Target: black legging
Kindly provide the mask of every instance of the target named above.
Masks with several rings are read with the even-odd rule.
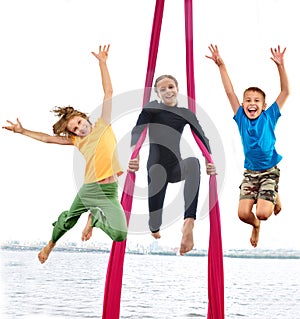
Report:
[[[159,232],[162,222],[162,213],[165,196],[168,183],[174,183],[185,180],[184,189],[184,199],[185,205],[184,219],[188,218],[192,218],[196,219],[196,215],[200,182],[200,164],[198,159],[194,157],[189,157],[179,162],[171,167],[165,167],[159,164],[155,164],[149,167],[148,168],[148,194],[149,216],[149,226],[152,233]]]

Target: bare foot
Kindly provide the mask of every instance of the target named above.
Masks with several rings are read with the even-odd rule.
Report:
[[[276,215],[280,212],[282,208],[281,203],[279,196],[277,196],[276,201],[276,203],[274,207],[274,215]]]
[[[194,219],[192,218],[186,218],[182,229],[182,233],[183,233],[181,242],[180,251],[180,255],[184,256],[183,255],[193,249],[194,245],[193,237]]]
[[[50,240],[48,244],[39,252],[38,257],[39,260],[42,264],[48,259],[49,255],[55,246],[55,243],[54,243]]]
[[[160,239],[161,237],[159,230],[158,232],[152,233],[150,234],[156,239]]]
[[[93,227],[92,226],[92,217],[91,212],[88,217],[87,223],[83,231],[82,232],[82,238],[81,236],[82,241],[86,241],[90,239],[92,236]]]
[[[258,220],[258,224],[257,226],[253,226],[252,232],[250,240],[252,246],[255,247],[257,246],[259,238],[260,224],[260,220]]]

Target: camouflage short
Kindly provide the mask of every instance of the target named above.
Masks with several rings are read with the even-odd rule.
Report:
[[[240,186],[240,199],[254,199],[256,204],[257,199],[262,199],[270,201],[276,205],[276,198],[278,194],[278,186],[280,174],[280,169],[276,166],[267,170],[259,171],[244,170],[244,178]]]

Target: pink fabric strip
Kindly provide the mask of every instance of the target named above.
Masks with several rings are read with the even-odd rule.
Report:
[[[209,185],[209,204],[210,232],[208,254],[208,308],[207,319],[224,319],[224,281],[223,258],[220,213],[218,200],[216,175],[211,175]],[[187,81],[188,103],[189,107],[195,114],[196,108],[194,70],[193,45],[193,19],[192,0],[185,0],[185,22],[186,44],[186,63]],[[208,162],[213,162],[211,157],[208,151],[200,139],[194,134],[193,135],[198,145]]]
[[[220,215],[217,192],[216,176],[210,176],[210,192],[209,196],[210,214],[210,233],[208,259],[208,294],[209,298],[208,315],[208,319],[219,319],[224,318],[224,286],[223,261]],[[121,242],[113,242],[108,265],[105,288],[102,319],[118,319],[120,315],[120,308],[123,268],[126,245],[126,241]],[[149,101],[155,70],[164,5],[164,0],[157,0],[153,22],[150,46],[149,50],[148,63],[143,101],[143,106]],[[185,0],[186,51],[186,56],[187,82],[189,101],[189,107],[194,113],[196,109],[193,60],[193,40],[192,17],[192,0]],[[130,219],[135,181],[135,174],[131,173],[127,173],[121,203],[124,209],[128,224]],[[132,154],[131,159],[137,156],[147,134],[147,127],[142,134]],[[196,135],[193,135],[203,154],[209,162],[213,162],[206,148]]]
[[[110,254],[107,271],[104,295],[102,319],[119,319],[120,315],[120,309],[123,269],[126,245],[126,240],[122,242],[113,242]],[[148,102],[150,98],[157,57],[164,6],[164,0],[157,0],[154,14],[148,60],[143,101],[143,106]],[[129,224],[130,216],[131,212],[135,181],[135,173],[127,173],[121,200],[121,204],[125,212],[127,220],[127,224]],[[147,134],[147,128],[145,128],[134,149],[131,158],[135,158],[138,154]]]

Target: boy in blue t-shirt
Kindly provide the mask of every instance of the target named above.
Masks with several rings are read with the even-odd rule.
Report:
[[[280,110],[284,104],[289,94],[289,86],[287,74],[284,65],[284,55],[286,47],[282,52],[279,45],[276,49],[271,48],[272,57],[270,58],[276,63],[279,73],[281,90],[275,102],[266,110],[265,94],[260,88],[254,87],[250,87],[244,91],[242,104],[240,103],[235,93],[224,63],[220,55],[216,45],[209,45],[211,56],[205,56],[214,61],[218,66],[224,88],[234,113],[234,119],[238,126],[243,146],[245,158],[244,165],[244,178],[240,186],[240,197],[238,211],[238,215],[241,220],[253,227],[250,241],[253,247],[257,247],[261,220],[267,220],[271,215],[273,211],[276,216],[281,210],[281,205],[278,194],[278,186],[280,171],[276,164],[283,158],[277,152],[275,148],[275,136],[274,131],[277,121],[281,114]],[[256,214],[252,213],[253,207],[256,203]]]

